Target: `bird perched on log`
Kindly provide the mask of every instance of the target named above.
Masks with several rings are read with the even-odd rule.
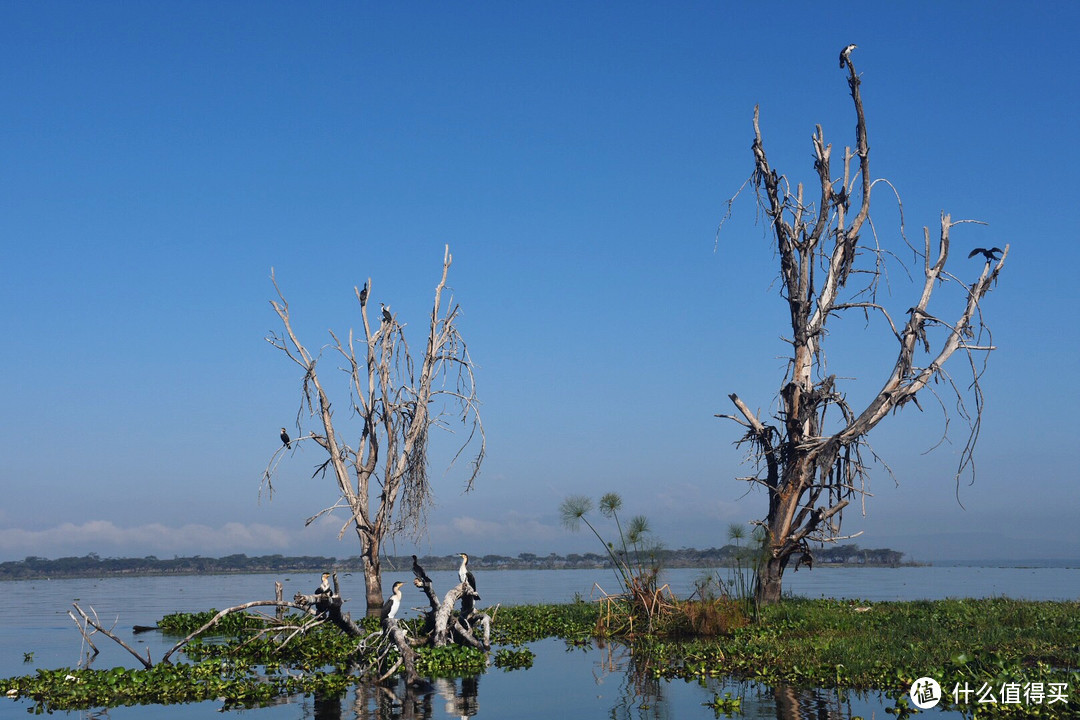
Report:
[[[987,262],[991,262],[997,260],[996,254],[1000,254],[1004,251],[998,247],[994,247],[989,249],[981,248],[975,248],[969,253],[968,258],[974,257],[976,255],[981,253],[985,257]]]
[[[290,437],[287,432],[285,427],[281,427],[280,438],[284,446],[288,448],[291,447],[291,441]]]
[[[382,310],[382,318],[385,323],[391,323],[393,319],[390,310],[390,306],[380,303]]]
[[[358,295],[360,303],[362,307],[366,306],[368,295],[368,289],[366,281],[364,285]]]
[[[393,584],[393,591],[390,597],[383,604],[380,616],[382,624],[385,626],[388,620],[395,619],[402,599],[401,588],[404,584],[401,580]]]
[[[321,582],[314,592],[315,596],[323,595],[328,596],[332,595],[330,578],[332,573],[324,572],[321,578]]]
[[[476,590],[476,586],[475,577],[471,571],[467,567],[469,556],[464,553],[458,553],[463,560],[459,568],[458,573],[459,582],[467,583],[476,599],[481,599]]]
[[[412,567],[412,571],[417,579],[423,583],[430,583],[431,581],[430,577],[426,575],[425,571],[419,563],[416,555],[415,554],[411,556],[413,561]]]
[[[839,67],[842,68],[850,61],[850,55],[853,50],[857,48],[857,44],[848,44],[841,52],[839,58]]]

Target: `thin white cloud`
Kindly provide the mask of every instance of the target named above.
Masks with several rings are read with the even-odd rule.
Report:
[[[120,555],[132,556],[157,555],[215,555],[241,552],[259,554],[275,553],[288,548],[294,540],[288,531],[258,523],[246,524],[231,522],[217,528],[195,523],[172,527],[157,523],[122,528],[107,520],[93,520],[79,524],[67,523],[41,530],[31,530],[16,528],[0,529],[0,554],[7,557],[39,556],[50,557],[84,555],[92,552],[107,556]]]
[[[495,536],[502,532],[505,528],[504,524],[488,521],[486,521],[471,517],[455,517],[450,525],[459,533],[468,537]]]
[[[518,548],[525,550],[544,549],[567,540],[567,531],[561,527],[550,525],[520,513],[511,512],[498,521],[468,516],[455,516],[450,523],[434,525],[429,528],[432,544],[436,546],[458,547],[462,541],[473,543],[477,548],[483,548],[488,552],[503,552],[503,549]]]

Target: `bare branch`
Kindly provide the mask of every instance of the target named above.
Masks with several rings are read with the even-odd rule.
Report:
[[[431,427],[447,428],[450,418],[457,418],[467,431],[451,462],[451,466],[466,450],[478,446],[465,487],[471,489],[486,453],[486,439],[479,413],[473,362],[458,329],[459,306],[447,294],[447,278],[453,258],[446,246],[440,279],[436,286],[422,355],[415,357],[405,337],[405,326],[384,302],[373,327],[366,310],[374,288],[370,279],[354,293],[360,307],[363,338],[351,330],[346,336],[330,331],[330,348],[341,361],[339,370],[347,380],[349,418],[337,419],[333,413],[327,380],[319,371],[319,358],[303,345],[293,327],[288,304],[274,279],[278,300],[271,303],[283,326],[280,335],[271,335],[271,343],[303,368],[300,406],[307,409],[308,418],[316,422],[320,430],[301,436],[312,439],[326,454],[312,477],[323,475],[332,469],[341,500],[310,517],[307,523],[341,508],[348,513],[340,534],[352,527],[361,543],[369,609],[381,605],[380,551],[383,541],[403,532],[418,538],[426,531],[426,515],[433,496],[428,474],[428,443]],[[280,449],[264,472],[263,485],[272,490],[271,480],[280,462]]]
[[[782,338],[791,346],[773,423],[764,421],[734,394],[730,396],[737,413],[715,415],[738,423],[746,432],[737,442],[749,446],[748,457],[759,474],[738,479],[766,486],[770,499],[765,526],[771,559],[759,577],[758,598],[767,602],[779,599],[781,576],[792,553],[808,550],[806,542],[840,538],[843,509],[857,496],[864,512],[871,464],[892,471],[867,442],[868,435],[881,420],[911,403],[921,410],[918,394],[927,388],[940,403],[947,433],[951,417],[959,417],[968,425],[968,438],[961,451],[957,474],[974,470],[974,448],[980,431],[984,400],[980,380],[994,342],[982,319],[981,301],[996,283],[1010,248],[978,251],[987,259],[978,280],[969,285],[947,269],[952,228],[970,220],[954,220],[942,212],[940,233],[935,243],[925,228],[923,248],[915,248],[906,236],[904,209],[896,188],[888,180],[871,178],[867,124],[861,93],[861,79],[852,60],[853,44],[841,53],[855,117],[855,143],[843,150],[841,178],[834,178],[832,148],[819,124],[810,138],[817,187],[810,191],[769,164],[757,106],[753,115],[754,184],[759,212],[766,217],[778,265],[781,297],[787,305],[791,331]],[[879,391],[863,408],[853,408],[827,362],[828,319],[852,311],[862,314],[866,323],[884,323],[897,341],[897,351]],[[871,192],[879,182],[891,189],[899,214],[899,239],[921,266],[921,276],[893,251],[871,216]],[[888,302],[895,291],[889,272],[894,265],[920,290],[905,319]],[[945,321],[942,309],[929,310],[934,291],[945,285],[964,290],[960,311]],[[943,367],[958,350],[966,355],[972,382],[966,388],[955,382]],[[933,384],[941,383],[956,399],[948,408]]]
[[[95,612],[95,618],[91,619],[89,615],[76,603],[72,605],[82,618],[85,627],[93,627],[95,631],[100,632],[121,646],[137,659],[146,669],[150,669],[153,664],[150,658],[148,647],[147,653],[145,658],[109,630],[102,626],[96,617],[96,613],[91,607],[91,612]],[[97,649],[90,640],[90,636],[85,632],[84,628],[79,628],[83,636],[97,654]],[[76,619],[72,616],[72,620]]]
[[[295,602],[269,600],[265,601],[254,601],[230,607],[220,611],[212,618],[203,625],[178,642],[162,656],[161,663],[168,663],[170,657],[196,637],[210,629],[228,615],[255,607],[268,606],[291,608],[307,611],[306,607]]]

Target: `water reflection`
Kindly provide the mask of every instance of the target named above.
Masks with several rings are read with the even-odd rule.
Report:
[[[588,648],[570,647],[559,641],[548,640],[529,645],[537,657],[532,669],[508,672],[494,668],[481,677],[433,679],[422,687],[407,687],[402,680],[355,686],[344,696],[319,695],[302,701],[302,717],[318,720],[426,720],[480,717],[548,718],[552,716],[607,717],[613,720],[661,720],[693,718],[735,717],[747,720],[844,720],[886,716],[885,709],[893,703],[877,693],[857,694],[785,686],[769,687],[727,678],[702,678],[696,681],[665,680],[658,677],[648,657],[621,643],[611,642]],[[712,699],[727,694],[740,700],[739,707],[713,711]],[[948,712],[934,717],[953,716]],[[485,694],[480,694],[481,679]]]
[[[614,720],[637,718],[641,720],[665,718],[669,716],[663,690],[663,681],[652,673],[651,663],[640,655],[633,652],[630,647],[621,643],[601,643],[595,651],[600,656],[593,677],[600,681],[604,675],[621,678],[619,686],[619,698],[615,705],[611,707],[609,716]]]
[[[814,689],[799,689],[789,686],[779,686],[772,689],[772,693],[775,704],[777,720],[850,720],[853,715],[850,701],[845,702],[837,693]]]
[[[711,699],[729,697],[740,701],[738,709],[732,707],[725,713],[723,706],[714,713],[717,717],[732,716],[786,720],[851,720],[854,716],[850,701],[844,701],[835,691],[801,688],[783,685],[772,688],[728,678],[703,678],[696,683],[702,700],[703,714],[707,712]],[[613,720],[657,720],[683,716],[684,711],[676,695],[685,694],[685,682],[664,680],[657,677],[649,658],[633,651],[629,646],[609,643],[597,665],[612,674],[622,673],[622,696],[609,715]]]
[[[346,718],[360,720],[396,718],[403,720],[426,720],[445,717],[464,718],[472,717],[478,713],[478,698],[479,677],[453,679],[437,678],[420,687],[408,687],[403,681],[358,685],[350,691],[347,699],[339,695],[315,693],[311,707],[313,720],[342,720]]]

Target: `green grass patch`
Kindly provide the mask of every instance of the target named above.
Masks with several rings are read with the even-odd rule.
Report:
[[[767,684],[784,683],[814,687],[882,690],[900,696],[919,676],[935,677],[949,693],[957,682],[977,688],[986,683],[999,688],[1003,683],[1069,683],[1071,702],[1041,705],[979,705],[979,717],[1037,717],[1040,711],[1049,717],[1070,717],[1080,709],[1080,603],[1032,602],[1001,599],[852,604],[846,601],[790,599],[779,605],[763,608],[759,623],[737,629],[730,637],[675,643],[655,641],[636,644],[635,651],[657,677],[735,676]]]
[[[597,603],[576,602],[571,604],[514,606],[500,607],[495,616],[492,629],[492,643],[500,645],[519,645],[546,638],[558,638],[577,643],[588,643],[592,638],[601,612]]]
[[[207,623],[218,613],[212,609],[206,612],[190,613],[175,613],[164,616],[157,624],[157,628],[165,635],[181,638],[195,631]],[[263,628],[267,626],[266,619],[258,615],[246,613],[232,613],[222,618],[211,630],[211,634],[219,635],[230,634],[237,634],[245,630]]]
[[[728,624],[721,608],[695,608],[696,633],[713,626],[718,635],[679,641],[668,635],[636,636],[630,646],[636,668],[656,678],[696,679],[729,675],[770,685],[781,683],[828,688],[882,690],[899,700],[918,676],[935,677],[947,691],[966,682],[974,690],[984,683],[1068,683],[1069,703],[978,706],[979,717],[1072,717],[1080,713],[1080,602],[1031,602],[1002,599],[883,603],[790,599],[779,605],[763,608],[757,622]],[[347,669],[357,658],[357,641],[325,625],[281,647],[265,630],[263,618],[239,615],[232,624],[211,629],[212,637],[198,639],[184,650],[186,662],[143,670],[39,670],[37,674],[0,680],[0,694],[33,699],[39,712],[136,704],[165,704],[223,698],[226,705],[260,705],[285,695],[318,691],[338,692],[362,680]],[[527,669],[534,655],[521,645],[546,638],[560,638],[572,645],[591,645],[596,629],[611,626],[600,621],[611,605],[579,602],[569,604],[502,607],[495,614],[493,627],[494,665],[504,669]],[[418,649],[418,672],[426,676],[469,677],[485,672],[488,658],[477,650],[455,647]],[[163,618],[172,635],[187,635],[211,618],[212,612]],[[734,706],[720,698],[714,709],[730,713]]]

